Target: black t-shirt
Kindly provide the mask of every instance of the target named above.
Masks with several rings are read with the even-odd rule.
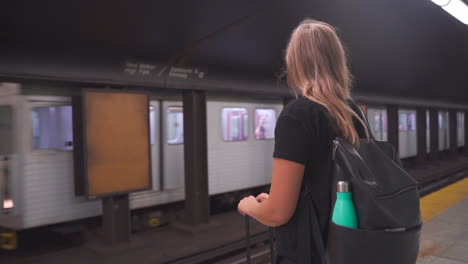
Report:
[[[302,185],[307,184],[311,193],[324,242],[326,245],[327,230],[331,212],[331,199],[332,147],[332,139],[339,134],[335,129],[335,125],[324,106],[303,97],[290,102],[283,110],[278,119],[275,130],[275,145],[273,157],[280,158],[296,162],[305,165],[305,170]],[[298,205],[293,216],[288,223],[275,229],[277,236],[276,250],[278,255],[286,257],[294,262],[298,262],[298,235],[301,230],[298,218],[300,208]],[[364,137],[364,131],[362,127],[354,117],[353,124],[360,136]],[[355,112],[357,112],[357,105],[352,100],[348,100],[348,103]],[[317,252],[311,252],[311,254],[317,256]],[[314,251],[314,247],[310,250]]]

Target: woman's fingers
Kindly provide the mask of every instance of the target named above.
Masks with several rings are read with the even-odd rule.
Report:
[[[240,201],[238,205],[238,210],[240,214],[244,215],[248,214],[249,210],[256,204],[258,204],[258,202],[254,196],[247,196],[249,197],[245,197],[241,200]]]
[[[241,199],[238,204],[238,210],[240,214],[245,216],[246,213],[244,212],[245,208],[245,203],[246,197],[242,199]]]
[[[263,202],[263,201],[268,199],[269,198],[269,194],[265,193],[263,193],[259,194],[256,198],[256,199],[259,203]]]

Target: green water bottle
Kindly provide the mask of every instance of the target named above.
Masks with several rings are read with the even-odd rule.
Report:
[[[355,207],[352,199],[352,195],[349,189],[349,183],[345,181],[339,181],[337,184],[337,198],[334,207],[332,216],[332,220],[335,224],[351,228],[358,228],[358,224]]]

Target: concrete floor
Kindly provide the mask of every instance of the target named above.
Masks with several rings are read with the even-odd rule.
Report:
[[[468,264],[468,197],[447,210],[432,218],[424,224],[422,232],[421,243],[421,249],[417,264]]]

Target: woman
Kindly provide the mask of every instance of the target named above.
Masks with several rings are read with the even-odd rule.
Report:
[[[287,80],[289,86],[299,98],[288,104],[284,109],[278,119],[275,131],[275,143],[272,182],[269,194],[263,193],[256,197],[252,196],[246,197],[239,202],[238,209],[240,213],[249,215],[265,225],[276,227],[277,244],[276,242],[277,263],[304,263],[306,259],[308,263],[320,263],[316,246],[312,245],[305,249],[300,239],[302,226],[309,223],[300,220],[303,215],[300,196],[301,186],[308,185],[313,200],[323,239],[325,243],[331,207],[331,191],[332,143],[333,137],[340,135],[353,144],[358,145],[360,137],[369,137],[363,121],[353,110],[355,106],[351,99],[350,90],[351,78],[347,65],[344,49],[333,27],[325,23],[312,20],[304,20],[293,32],[288,45],[285,56]],[[360,131],[355,130],[354,124],[358,127]],[[307,258],[303,255],[309,254]]]
[[[266,121],[264,117],[260,118],[259,123],[256,129],[255,130],[255,135],[256,139],[265,139],[266,137],[266,132],[265,125]]]

